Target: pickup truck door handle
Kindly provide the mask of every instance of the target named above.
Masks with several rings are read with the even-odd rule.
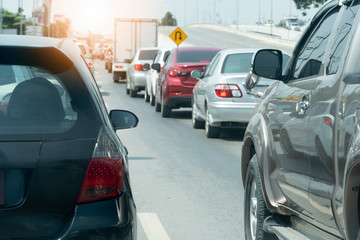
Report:
[[[298,102],[299,110],[301,115],[305,115],[306,111],[310,106],[310,96],[309,94],[305,94],[302,98],[302,100]]]

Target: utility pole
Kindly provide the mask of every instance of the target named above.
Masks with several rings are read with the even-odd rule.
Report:
[[[216,24],[216,0],[214,0],[214,24]]]
[[[270,35],[274,35],[272,34],[273,22],[273,0],[271,0],[271,16],[270,31]]]
[[[19,0],[18,3],[18,7],[19,5],[18,11],[20,19],[20,35],[23,35],[22,26],[22,11],[23,13],[22,4],[22,0]]]
[[[239,4],[240,0],[236,0],[236,5],[237,17],[236,21],[237,27],[238,30],[239,28],[239,10],[240,2]]]
[[[197,0],[197,12],[196,19],[196,23],[199,23],[199,0]]]
[[[4,33],[3,32],[3,26],[2,28],[3,24],[3,0],[0,0],[1,2],[1,4],[0,9],[1,7],[0,12],[0,29],[1,31],[0,34]]]
[[[186,0],[184,0],[184,27],[186,24]]]

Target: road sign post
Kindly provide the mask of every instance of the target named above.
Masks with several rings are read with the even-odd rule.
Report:
[[[175,29],[169,36],[174,42],[178,47],[187,37],[187,36],[179,27]]]

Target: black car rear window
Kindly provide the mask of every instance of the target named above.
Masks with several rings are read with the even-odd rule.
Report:
[[[218,51],[178,51],[177,56],[177,61],[178,63],[189,62],[210,62],[214,56],[215,56]]]
[[[139,56],[139,60],[153,60],[155,57],[158,51],[159,50],[141,50]]]
[[[0,56],[6,53],[16,57],[1,58],[0,65],[0,141],[15,140],[47,140],[68,139],[92,137],[96,137],[100,126],[99,121],[99,116],[96,111],[92,102],[89,91],[83,80],[74,68],[72,61],[59,51],[54,50],[54,48],[12,48],[0,47]]]

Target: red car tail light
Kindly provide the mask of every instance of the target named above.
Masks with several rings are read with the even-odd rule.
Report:
[[[180,72],[178,70],[172,69],[169,71],[169,76],[174,77],[175,77],[179,76]]]
[[[324,116],[323,119],[324,123],[332,128],[332,119],[330,117]]]
[[[135,70],[138,71],[148,71],[148,70],[143,68],[145,67],[141,64],[135,64],[134,67]]]
[[[93,202],[117,196],[121,194],[124,188],[124,172],[122,155],[114,144],[109,136],[109,133],[104,127],[100,134],[91,160],[89,164],[78,196],[77,203]]]
[[[235,97],[236,98],[240,98],[243,96],[241,91],[237,85],[233,84],[217,84],[215,87],[215,92],[218,97],[227,98]]]

